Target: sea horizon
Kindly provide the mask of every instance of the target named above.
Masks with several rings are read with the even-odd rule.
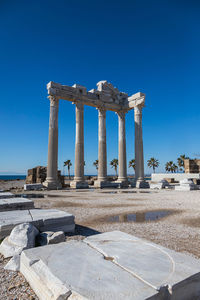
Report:
[[[22,174],[16,175],[11,174],[9,175],[0,175],[0,180],[24,180],[26,179],[26,175]],[[94,177],[98,175],[96,174],[85,174],[85,176],[89,176]],[[149,174],[145,175],[145,177],[152,177],[150,176],[152,175]],[[113,174],[112,174],[107,175],[110,176],[117,176]],[[129,174],[126,176],[134,176],[133,174]],[[72,179],[74,176],[75,175],[71,175]],[[68,177],[68,175],[63,175],[66,177]]]

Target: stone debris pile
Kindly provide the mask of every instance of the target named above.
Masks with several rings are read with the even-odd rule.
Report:
[[[35,247],[35,238],[39,233],[38,229],[33,225],[30,223],[23,223],[14,227],[9,236],[5,238],[2,242],[0,246],[0,253],[6,258],[12,257],[12,258],[4,268],[10,270],[15,271],[19,271],[20,262],[20,258],[21,252],[25,249],[27,249]]]
[[[33,248],[37,245],[38,246],[42,246],[50,244],[55,244],[66,241],[65,235],[63,231],[55,232],[44,232],[40,233],[38,229],[31,223],[22,223],[22,224],[15,226],[8,237],[3,240],[0,246],[0,253],[6,258],[11,258],[4,268],[5,270],[20,271],[20,256],[23,250]]]

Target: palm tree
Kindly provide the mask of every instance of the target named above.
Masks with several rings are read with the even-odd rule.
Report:
[[[178,168],[176,164],[174,163],[172,162],[174,161],[171,161],[167,162],[165,166],[165,170],[168,172],[175,173],[176,172]]]
[[[155,173],[155,167],[156,169],[159,165],[159,161],[156,159],[152,157],[153,158],[150,158],[147,162],[147,164],[149,168],[153,168],[153,172]]]
[[[68,160],[64,162],[64,167],[67,166],[68,170],[68,176],[70,180],[70,168],[72,165],[71,160]]]
[[[189,157],[186,157],[184,153],[183,155],[180,155],[177,160],[178,166],[180,171],[183,171],[184,169],[184,161],[185,159],[189,159]]]
[[[110,163],[111,167],[115,169],[116,175],[117,177],[117,171],[118,163],[118,159],[113,159]]]
[[[129,168],[133,168],[134,171],[136,166],[135,163],[135,159],[133,159],[129,161]]]
[[[98,159],[93,162],[93,166],[95,166],[97,171],[98,169]]]

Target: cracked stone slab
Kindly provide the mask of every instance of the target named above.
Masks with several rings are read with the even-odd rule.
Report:
[[[73,232],[75,228],[74,217],[73,215],[66,212],[54,209],[32,209],[28,210],[19,210],[3,212],[0,212],[0,239],[1,239],[9,235],[13,228],[17,225],[23,223],[31,223],[38,228],[39,231],[52,231],[57,232],[55,231]]]
[[[0,199],[11,198],[16,196],[12,193],[8,192],[0,192]]]
[[[33,201],[29,199],[16,197],[17,198],[0,198],[0,212],[4,211],[17,210],[33,209],[34,207],[34,203]]]
[[[197,299],[200,295],[200,260],[187,256],[119,231],[114,231],[89,237],[81,241],[72,241],[30,249],[22,252],[20,264],[20,270],[40,299],[83,299],[102,300],[112,299],[110,300],[135,299],[140,300],[147,299],[156,300],[167,299],[182,300]]]

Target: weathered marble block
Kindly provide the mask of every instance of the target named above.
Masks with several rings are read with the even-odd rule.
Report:
[[[51,299],[69,299],[118,300],[131,299],[143,300],[173,299],[180,300],[197,299],[200,294],[200,260],[168,249],[119,231],[115,231],[96,235],[89,237],[82,241],[72,241],[22,251],[20,266],[20,270],[39,298],[44,300]]]
[[[33,201],[29,199],[16,197],[17,198],[10,198],[0,199],[0,212],[4,211],[17,210],[33,209],[34,207],[34,203]]]
[[[40,231],[52,231],[57,232],[55,231],[73,232],[75,228],[74,217],[73,215],[66,212],[54,209],[32,209],[28,210],[19,210],[3,212],[0,212],[0,239],[1,239],[9,235],[11,231],[15,226],[19,224],[28,222],[33,224]]]
[[[8,192],[0,192],[0,199],[3,199],[15,197],[16,196],[12,193]]]
[[[36,184],[25,184],[24,187],[25,192],[26,191],[36,190],[40,190],[45,187],[43,185],[39,183],[34,183]]]
[[[198,186],[193,183],[192,179],[182,179],[184,180],[180,180],[180,184],[179,186],[175,186],[175,190],[181,191],[185,191],[196,190],[198,189]]]
[[[150,189],[163,189],[167,186],[169,186],[169,185],[168,181],[163,179],[164,180],[162,180],[158,182],[151,182],[150,185]]]

